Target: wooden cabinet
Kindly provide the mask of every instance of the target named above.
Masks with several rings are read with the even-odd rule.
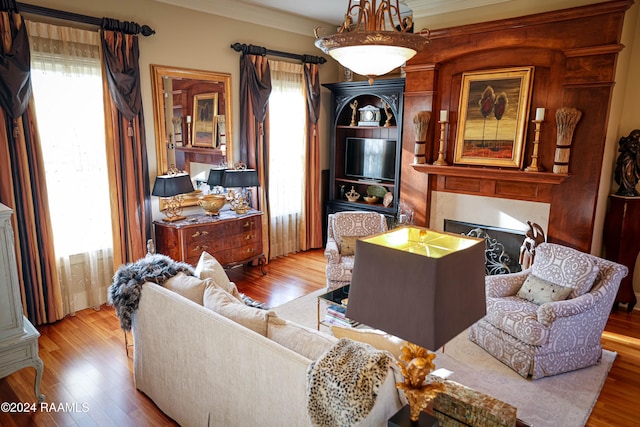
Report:
[[[333,96],[330,150],[329,190],[327,207],[327,213],[350,210],[376,211],[387,215],[390,219],[395,218],[398,206],[401,162],[402,126],[404,79],[379,79],[370,85],[367,81],[327,84],[323,85],[331,90]],[[372,204],[366,203],[363,199],[370,186],[384,187],[393,199],[385,206],[382,199]],[[352,188],[362,196],[356,201],[349,201],[346,195]],[[374,112],[369,114],[371,118],[365,117],[367,111],[358,111],[368,107],[373,107]],[[364,150],[358,144],[372,145]],[[374,140],[370,144],[363,140]]]
[[[615,301],[614,306],[616,309],[619,303],[626,303],[628,312],[632,311],[637,301],[633,288],[634,269],[640,248],[640,198],[611,195],[609,199],[609,203],[604,230],[605,255],[607,259],[621,263],[629,268],[629,274],[622,280]]]
[[[266,259],[263,252],[262,231],[262,212],[251,210],[247,214],[238,215],[231,211],[221,211],[219,216],[211,216],[203,214],[190,216],[183,220],[171,223],[160,221],[154,221],[156,251],[178,261],[183,261],[195,266],[203,252],[207,252],[214,256],[223,267],[227,268],[251,262],[257,260],[265,273],[264,266]]]
[[[11,225],[11,218],[12,210],[0,203],[0,379],[26,367],[34,367],[36,371],[35,383],[34,387],[35,395],[39,402],[44,401],[45,396],[40,393],[40,385],[43,373],[44,365],[38,354],[38,341],[39,333],[22,312],[22,308],[14,248],[14,237]]]

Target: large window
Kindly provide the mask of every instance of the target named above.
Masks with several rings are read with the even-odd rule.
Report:
[[[102,77],[98,33],[29,22],[28,27],[31,46],[33,91],[44,162],[51,223],[66,314],[87,306],[98,306],[106,301],[106,291],[112,271],[112,236],[108,178],[106,156]]]
[[[306,172],[305,163],[306,102],[304,92],[303,65],[278,61],[270,61],[272,89],[269,99],[269,211],[271,220],[270,247],[270,258],[300,251],[301,222],[303,221],[305,176]]]

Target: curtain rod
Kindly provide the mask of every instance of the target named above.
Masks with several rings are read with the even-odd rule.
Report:
[[[91,16],[85,15],[54,9],[22,3],[15,2],[20,12],[21,12],[50,17],[65,20],[77,22],[94,25],[102,28],[103,19]],[[140,28],[138,32],[145,36],[149,36],[156,33],[151,27],[145,25],[139,26],[137,23],[132,23]]]
[[[303,55],[267,49],[264,47],[259,46],[236,43],[229,46],[237,52],[241,52],[244,54],[251,54],[264,56],[266,55],[270,55],[298,60],[304,63],[324,64],[326,62],[326,58],[318,56],[309,55],[303,54]]]

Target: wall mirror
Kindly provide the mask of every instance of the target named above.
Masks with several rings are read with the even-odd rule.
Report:
[[[156,145],[157,175],[165,174],[172,166],[178,169],[187,171],[193,179],[206,181],[209,169],[224,166],[228,163],[233,164],[233,126],[232,119],[231,74],[156,65],[151,65]],[[198,194],[185,197],[184,205],[194,205]]]

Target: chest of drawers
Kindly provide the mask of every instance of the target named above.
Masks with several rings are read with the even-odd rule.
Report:
[[[266,261],[263,251],[261,212],[252,210],[243,215],[238,215],[231,211],[222,211],[219,216],[197,215],[190,216],[183,220],[170,223],[159,221],[154,221],[156,251],[178,261],[183,261],[195,266],[199,259],[201,254],[206,251],[215,257],[223,267],[227,268],[256,261],[260,264],[263,274]]]

